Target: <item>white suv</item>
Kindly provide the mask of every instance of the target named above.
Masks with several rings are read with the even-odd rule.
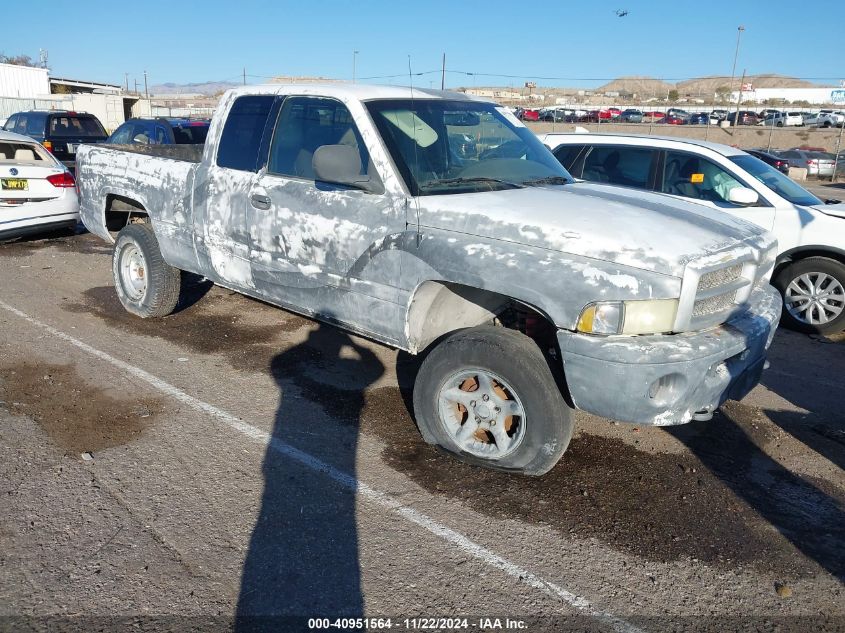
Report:
[[[764,119],[757,124],[759,125],[766,126],[787,127],[804,125],[804,120],[800,112],[776,112],[772,113],[768,113]]]
[[[773,232],[778,239],[779,251],[773,281],[784,297],[784,320],[786,325],[805,332],[830,333],[845,330],[845,204],[824,202],[766,163],[738,149],[725,145],[688,139],[591,133],[587,134],[546,134],[539,137],[575,178],[656,192],[693,201],[747,220]]]

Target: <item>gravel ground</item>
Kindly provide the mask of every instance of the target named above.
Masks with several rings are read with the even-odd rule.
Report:
[[[422,443],[407,406],[416,360],[401,353],[188,277],[178,313],[161,320],[140,320],[123,311],[110,285],[110,248],[89,234],[0,245],[0,630],[307,630],[307,617],[390,617],[394,628],[422,628],[404,618],[463,616],[474,630],[497,630],[492,617],[522,619],[527,630],[829,630],[845,630],[845,417],[841,407],[845,336],[825,338],[778,332],[763,382],[742,403],[729,403],[713,420],[672,428],[635,427],[577,413],[577,434],[560,464],[543,478],[530,479],[468,467]]]

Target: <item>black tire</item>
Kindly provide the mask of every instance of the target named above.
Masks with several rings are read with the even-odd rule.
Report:
[[[181,271],[164,262],[152,225],[148,223],[134,223],[126,226],[119,232],[114,246],[112,268],[116,291],[120,301],[127,311],[142,318],[163,317],[173,312],[179,299]],[[131,278],[137,279],[137,285],[133,285]]]
[[[824,257],[810,257],[793,262],[786,266],[777,273],[772,284],[779,290],[784,299],[784,306],[781,322],[787,328],[802,332],[816,334],[827,334],[839,332],[845,329],[845,308],[841,311],[839,315],[825,323],[810,323],[808,319],[796,318],[788,308],[791,303],[789,294],[795,292],[789,288],[793,281],[800,279],[802,275],[810,275],[812,280],[814,275],[824,274],[833,278],[839,285],[839,289],[845,289],[845,265],[839,261]],[[845,298],[841,293],[837,293],[827,300],[830,304],[840,307],[845,306]],[[823,285],[823,291],[831,287],[831,281]],[[798,282],[798,287],[803,287],[804,283]]]
[[[459,331],[449,336],[434,347],[423,362],[415,382],[413,398],[416,421],[425,442],[440,446],[465,462],[489,468],[537,476],[548,472],[558,461],[570,442],[573,431],[572,411],[565,401],[547,362],[536,343],[521,333],[501,327],[482,326]],[[495,394],[505,393],[506,400],[486,399],[481,406],[513,402],[525,415],[500,418],[501,424],[498,429],[488,426],[484,429],[470,414],[470,404],[463,409],[453,407],[452,427],[470,431],[467,440],[474,448],[467,451],[460,446],[441,413],[441,390],[446,389],[449,382],[480,371],[492,373]],[[514,445],[506,454],[485,456],[471,451],[492,445],[493,451],[500,451],[492,432],[504,429]],[[465,422],[455,420],[460,415],[465,416]],[[479,433],[488,440],[475,439]],[[481,383],[476,381],[475,387],[480,389]]]
[[[778,127],[783,127],[784,125],[785,124],[781,121],[780,121],[775,125]]]

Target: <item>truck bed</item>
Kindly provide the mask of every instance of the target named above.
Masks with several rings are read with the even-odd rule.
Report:
[[[203,144],[148,145],[140,144],[123,145],[121,144],[112,144],[107,147],[114,149],[127,152],[142,154],[150,156],[197,163],[201,161],[204,148]]]

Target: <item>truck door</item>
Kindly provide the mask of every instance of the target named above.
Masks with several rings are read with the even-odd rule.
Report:
[[[253,281],[257,290],[271,302],[290,305],[306,312],[345,322],[364,330],[385,332],[386,324],[403,323],[399,295],[399,251],[391,247],[391,236],[399,236],[406,229],[404,200],[383,192],[375,193],[316,181],[312,166],[313,153],[322,145],[346,144],[356,148],[361,156],[362,173],[381,181],[348,108],[339,100],[322,97],[288,96],[282,104],[269,148],[266,168],[261,171],[250,192],[249,223]]]
[[[235,99],[228,113],[215,153],[207,153],[199,168],[196,179],[194,208],[201,212],[197,218],[197,231],[201,238],[197,249],[205,259],[206,275],[237,288],[253,288],[249,250],[249,234],[247,228],[247,211],[250,205],[249,196],[260,166],[260,148],[274,102],[275,95],[244,95]]]

